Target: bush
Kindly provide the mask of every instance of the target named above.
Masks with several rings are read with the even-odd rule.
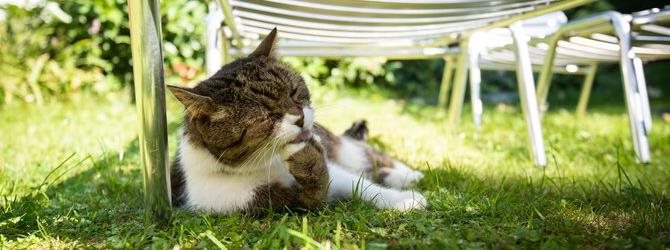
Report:
[[[424,103],[435,103],[437,99],[437,91],[441,79],[443,64],[443,60],[424,60],[390,61],[379,58],[347,58],[339,60],[326,60],[318,58],[284,58],[293,68],[302,73],[308,83],[322,85],[338,89],[354,89],[360,91],[380,93],[393,97],[413,97],[416,101]]]
[[[25,9],[10,5],[0,5],[0,64],[0,92],[4,97],[4,104],[17,99],[25,101],[41,103],[50,98],[66,99],[80,92],[104,93],[128,87],[132,82],[131,51],[128,25],[126,0],[70,0],[57,2],[44,1]],[[285,60],[304,75],[309,82],[339,89],[346,88],[393,97],[414,98],[415,102],[431,104],[436,102],[443,65],[443,60],[390,61],[374,58],[345,59],[336,61],[316,58],[286,58]],[[188,82],[201,74],[204,60],[204,20],[207,8],[204,1],[174,0],[161,0],[163,44],[167,75],[170,83],[177,81]],[[514,73],[486,72],[482,86],[484,92],[496,92],[502,90],[516,90]],[[601,1],[569,12],[572,17],[613,8],[609,3]],[[557,76],[553,90],[575,89],[574,78]],[[606,74],[617,74],[613,70]]]
[[[2,78],[0,90],[3,94],[5,103],[11,102],[16,98],[29,102],[43,103],[46,97],[67,93],[86,88],[100,90],[104,88],[104,77],[101,67],[87,63],[96,59],[92,56],[82,56],[81,51],[90,47],[85,40],[74,43],[66,43],[57,37],[52,35],[56,32],[55,27],[63,21],[44,8],[24,10],[14,6],[6,6],[7,19],[0,24],[0,48],[3,52],[0,56],[0,74]],[[65,21],[70,16],[65,15]]]
[[[2,78],[0,90],[4,97],[4,104],[19,99],[29,102],[43,102],[46,97],[67,98],[81,91],[91,91],[95,93],[101,93],[122,88],[132,82],[131,55],[126,0],[105,0],[99,1],[71,0],[55,2],[45,1],[23,9],[12,5],[0,6],[0,10],[7,16],[0,23],[0,48],[3,52],[0,58],[0,74]],[[164,54],[168,72],[173,72],[185,81],[195,77],[203,62],[204,52],[202,48],[203,19],[206,13],[205,3],[199,1],[177,0],[163,0],[161,1],[163,17]]]
[[[0,48],[11,53],[2,53],[3,84],[0,90],[5,94],[5,103],[17,99],[42,102],[44,98],[55,97],[66,98],[81,91],[101,93],[122,88],[132,82],[131,54],[126,1],[121,0],[88,1],[82,0],[47,2],[29,9],[23,9],[9,5],[2,7],[8,16],[0,24],[3,33],[10,34],[0,39]],[[346,59],[337,61],[312,58],[303,59],[287,58],[298,71],[306,72],[305,76],[320,83],[336,88],[350,88],[375,91],[384,89],[395,95],[408,96],[425,95],[435,93],[441,72],[441,61],[427,61],[390,62],[373,58]],[[194,79],[201,71],[204,60],[203,19],[206,14],[206,5],[201,1],[175,0],[163,0],[161,4],[163,28],[164,54],[168,73],[173,73],[183,81]],[[61,18],[48,12],[49,6],[62,10]],[[44,70],[39,66],[44,61]],[[38,76],[35,80],[30,76]]]

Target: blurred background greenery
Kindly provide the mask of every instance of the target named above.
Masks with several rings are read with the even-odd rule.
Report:
[[[132,71],[126,0],[107,0],[91,1],[87,0],[31,1],[19,8],[11,2],[25,2],[20,0],[0,2],[0,93],[3,99],[0,105],[15,102],[41,103],[76,99],[81,94],[103,95],[121,91],[131,92],[131,77]],[[310,81],[327,87],[352,89],[362,93],[406,98],[413,103],[435,105],[443,66],[443,60],[388,61],[379,59],[348,59],[336,61],[313,58],[284,58]],[[191,83],[203,78],[204,46],[204,19],[207,10],[205,1],[173,0],[162,0],[161,4],[162,12],[164,51],[167,81],[171,83]],[[665,1],[636,1],[610,0],[598,2],[567,12],[571,19],[606,10],[616,10],[626,13],[665,5]],[[596,100],[622,102],[622,92],[617,65],[608,65],[600,68],[593,93]],[[670,74],[665,74],[670,68],[669,62],[652,62],[646,68],[652,103],[666,105],[670,102],[666,96],[670,91]],[[510,72],[485,72],[483,86],[485,100],[493,94],[510,93],[509,101],[515,101],[515,76]],[[551,102],[574,105],[581,82],[580,77],[558,76],[549,97]]]

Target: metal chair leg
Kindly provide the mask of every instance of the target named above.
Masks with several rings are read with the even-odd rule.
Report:
[[[162,46],[161,41],[161,24],[159,4],[158,0],[129,0],[129,15],[134,81],[139,129],[138,133],[140,154],[140,163],[143,169],[144,185],[145,218],[150,222],[167,223],[171,216],[171,204],[169,178],[170,178],[167,149],[167,132],[164,87]]]
[[[447,102],[448,100],[448,96],[449,90],[451,86],[451,80],[454,68],[454,62],[453,57],[449,56],[445,56],[444,59],[445,63],[439,91],[438,102],[438,107],[441,108],[446,107]]]
[[[638,161],[642,163],[646,163],[650,161],[650,153],[647,135],[649,129],[651,129],[651,118],[649,114],[648,98],[646,95],[646,89],[641,62],[635,62],[636,58],[631,45],[630,25],[620,13],[613,11],[609,11],[586,18],[574,21],[562,26],[549,40],[549,48],[545,56],[545,60],[538,84],[538,91],[537,95],[540,104],[544,103],[549,84],[552,74],[553,63],[555,56],[557,43],[565,34],[576,30],[585,29],[599,25],[610,25],[613,29],[619,41],[620,55],[620,65],[625,95],[627,111],[629,119],[629,126],[634,147]]]
[[[233,58],[230,52],[231,45],[231,41],[230,40],[225,33],[225,27],[221,26],[219,30],[219,36],[220,56],[222,59],[222,63],[218,66],[220,67],[224,65],[233,61]]]
[[[583,80],[582,88],[576,111],[577,116],[581,116],[585,115],[587,106],[589,101],[590,94],[595,77],[598,67],[597,63],[594,63],[589,66],[589,69]]]
[[[465,37],[467,38],[463,38],[459,44],[460,51],[457,60],[457,65],[456,65],[453,88],[451,94],[449,110],[449,124],[454,128],[459,126],[462,109],[464,100],[466,80],[467,80],[468,56],[468,48],[469,38]]]
[[[543,68],[538,77],[537,90],[536,96],[537,98],[539,110],[542,112],[546,111],[548,109],[548,105],[546,101],[550,87],[551,83],[551,79],[553,75],[553,61],[555,57],[556,51],[555,46],[549,48],[546,53]]]
[[[471,103],[473,115],[473,121],[476,127],[481,127],[481,119],[483,111],[483,107],[481,99],[481,72],[479,64],[479,50],[478,46],[474,46],[471,44],[469,48],[470,49],[468,58],[469,62],[469,75],[470,91]]]
[[[222,51],[222,47],[220,43],[220,33],[221,27],[224,17],[219,5],[214,1],[210,1],[209,6],[209,12],[205,19],[205,27],[206,29],[205,34],[206,47],[205,51],[206,73],[208,77],[211,76],[219,70],[223,64]]]
[[[646,128],[650,128],[645,121],[645,112],[648,112],[648,100],[646,94],[646,89],[643,72],[640,61],[638,66],[635,65],[636,58],[632,49],[630,25],[620,13],[613,12],[609,12],[609,18],[619,41],[620,51],[620,65],[629,119],[631,133],[637,158],[640,163],[646,163],[650,162],[650,152],[647,135],[648,132]]]
[[[634,58],[633,63],[636,78],[638,85],[639,99],[642,111],[642,116],[645,130],[648,134],[652,128],[652,120],[650,108],[646,86],[646,81],[643,66],[643,61],[639,58]]]
[[[536,165],[541,166],[546,166],[546,158],[542,135],[542,131],[539,112],[535,92],[535,86],[530,58],[528,51],[527,38],[522,29],[521,24],[518,22],[509,26],[512,33],[515,48],[517,63],[517,79],[522,108],[526,122],[531,146],[531,155]]]

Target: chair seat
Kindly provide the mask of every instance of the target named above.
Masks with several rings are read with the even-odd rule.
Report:
[[[241,55],[249,51],[244,48],[253,48],[263,36],[275,27],[282,33],[277,52],[283,55],[332,57],[353,56],[381,56],[405,58],[427,58],[450,52],[447,46],[458,42],[460,34],[484,28],[503,20],[523,14],[528,14],[559,3],[574,2],[587,2],[582,0],[504,0],[494,1],[472,0],[424,0],[414,1],[392,0],[366,0],[362,1],[344,0],[329,1],[321,0],[304,1],[288,0],[219,0],[226,16],[227,35],[232,38],[232,45],[239,49],[230,51],[235,55]]]

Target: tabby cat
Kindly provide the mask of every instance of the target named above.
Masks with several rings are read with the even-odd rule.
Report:
[[[352,199],[355,194],[379,208],[390,208],[402,211],[426,207],[426,199],[418,192],[401,190],[418,182],[424,176],[419,172],[411,169],[405,164],[379,152],[366,144],[367,128],[365,121],[358,121],[341,136],[335,135],[322,126],[314,122],[314,112],[310,105],[310,94],[302,78],[279,60],[272,51],[277,33],[276,29],[270,32],[256,49],[249,55],[224,66],[211,77],[192,88],[168,86],[171,92],[185,106],[185,115],[178,153],[172,167],[172,199],[174,205],[196,210],[218,213],[242,212],[254,215],[266,213],[269,209],[278,210],[289,208],[314,209],[329,201]]]

